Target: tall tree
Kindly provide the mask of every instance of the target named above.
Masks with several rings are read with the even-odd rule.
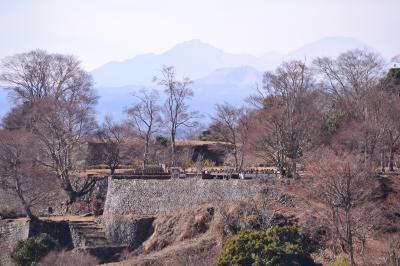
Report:
[[[142,166],[144,171],[148,162],[149,156],[149,150],[151,141],[154,134],[158,129],[161,123],[160,108],[158,104],[159,98],[159,93],[155,90],[149,91],[142,89],[134,96],[137,98],[137,102],[127,109],[126,111],[129,117],[138,131],[139,135],[144,141],[143,162]]]
[[[174,68],[170,66],[168,67],[164,66],[161,72],[161,76],[154,79],[159,85],[163,87],[166,97],[163,110],[164,118],[169,130],[171,146],[171,166],[176,166],[176,138],[178,130],[185,127],[192,127],[197,124],[194,119],[198,118],[198,113],[189,110],[189,106],[187,102],[193,96],[193,92],[189,86],[193,83],[189,78],[184,78],[181,80],[177,80]]]
[[[214,135],[218,137],[218,139],[231,144],[233,148],[234,163],[235,171],[241,171],[243,167],[244,159],[244,151],[247,140],[247,131],[250,125],[249,120],[249,115],[244,108],[237,108],[231,105],[227,104],[216,105],[216,113],[213,118],[214,122],[212,129]]]
[[[361,50],[352,50],[340,55],[335,59],[325,57],[316,59],[313,63],[321,76],[320,80],[323,87],[328,91],[332,101],[332,107],[337,110],[342,111],[346,116],[347,120],[352,120],[361,125],[361,137],[359,143],[360,147],[363,151],[366,158],[372,155],[376,146],[378,132],[371,127],[375,124],[374,118],[369,107],[369,97],[376,88],[380,86],[384,62],[382,58],[377,54]]]
[[[369,90],[377,86],[382,78],[383,60],[378,54],[360,50],[351,50],[340,55],[335,59],[327,58],[329,57],[318,58],[313,62],[321,76],[322,86],[331,93],[331,97],[334,103],[354,115],[359,114],[363,116],[367,114],[365,98]]]
[[[282,127],[283,127],[282,121],[283,109],[280,98],[275,96],[269,96],[262,100],[263,103],[258,106],[266,106],[259,110],[254,118],[254,122],[250,130],[250,139],[251,149],[254,154],[265,161],[273,163],[279,170],[282,176],[289,176],[289,170],[287,157],[285,156],[282,133],[283,133]]]
[[[16,100],[21,103],[26,102],[34,103],[35,101],[49,96],[59,100],[74,102],[78,101],[82,103],[93,104],[96,99],[92,86],[91,76],[81,67],[80,61],[73,56],[58,54],[50,54],[43,50],[35,50],[27,53],[17,54],[3,59],[0,68],[1,69],[0,80],[9,85],[8,88]]]
[[[2,62],[0,80],[8,84],[8,88],[14,96],[17,104],[24,104],[29,111],[25,113],[25,127],[30,129],[41,144],[41,148],[45,154],[41,158],[40,162],[54,171],[67,195],[70,203],[87,192],[94,186],[95,180],[87,178],[82,185],[74,186],[71,180],[71,170],[75,169],[80,158],[78,156],[95,126],[93,112],[97,97],[94,92],[90,75],[81,67],[79,60],[72,56],[57,54],[50,54],[41,50],[31,52],[20,54],[5,58]]]
[[[104,157],[104,163],[109,167],[111,176],[115,174],[115,170],[120,166],[122,160],[125,156],[125,151],[124,147],[126,143],[127,138],[132,135],[130,128],[127,124],[121,123],[113,122],[111,117],[106,116],[104,122],[99,128],[96,133],[96,138],[101,146]]]
[[[285,158],[289,158],[291,162],[290,170],[287,174],[293,177],[297,177],[296,165],[297,161],[302,155],[305,150],[310,146],[311,142],[312,131],[315,127],[313,125],[315,121],[314,117],[319,112],[314,100],[316,96],[314,89],[313,73],[303,62],[297,61],[292,61],[284,63],[273,72],[265,72],[263,83],[267,97],[261,97],[262,104],[261,105],[266,115],[262,118],[266,127],[261,141],[271,156],[281,163]],[[276,152],[276,155],[271,154]]]
[[[368,165],[364,163],[364,157],[347,153],[339,154],[331,150],[318,150],[313,158],[313,162],[309,166],[309,170],[315,178],[309,185],[313,194],[323,203],[328,207],[329,215],[328,221],[331,229],[334,235],[339,241],[343,250],[350,256],[350,265],[355,265],[354,239],[361,232],[365,237],[365,231],[371,228],[371,221],[374,215],[367,204],[373,188],[374,174],[372,170]]]
[[[0,130],[0,187],[5,191],[10,191],[17,196],[28,217],[32,219],[37,219],[32,210],[33,206],[45,197],[49,190],[49,186],[46,186],[47,178],[50,177],[49,173],[39,166],[35,164],[35,160],[38,156],[38,148],[32,135],[23,129],[10,131],[8,130]]]

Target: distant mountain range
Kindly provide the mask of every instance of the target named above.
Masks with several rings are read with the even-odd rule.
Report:
[[[166,52],[159,54],[148,54],[140,55],[124,61],[108,63],[92,71],[92,74],[97,86],[123,86],[135,84],[136,85],[147,85],[151,84],[152,78],[159,73],[163,65],[174,66],[178,74],[189,77],[194,80],[205,77],[217,69],[222,68],[228,68],[246,66],[250,66],[260,71],[271,70],[285,60],[299,59],[304,60],[311,60],[317,56],[328,56],[335,57],[345,51],[352,49],[371,49],[365,44],[353,38],[341,37],[329,37],[306,45],[288,54],[281,54],[272,52],[260,57],[247,54],[236,54],[226,53],[220,49],[216,48],[197,39],[181,43]]]
[[[191,101],[192,109],[200,111],[204,116],[205,121],[214,113],[215,104],[226,102],[236,105],[241,105],[246,97],[254,91],[256,84],[261,84],[263,72],[275,68],[284,61],[297,59],[309,61],[318,56],[326,56],[335,57],[348,50],[359,49],[376,50],[353,38],[341,37],[329,37],[306,45],[288,54],[281,54],[272,52],[259,57],[247,54],[235,54],[227,53],[197,39],[181,43],[161,54],[145,54],[120,62],[111,62],[91,71],[100,96],[99,108],[99,115],[102,116],[107,113],[117,117],[121,117],[121,110],[132,102],[133,98],[128,96],[135,90],[142,87],[156,87],[152,81],[153,77],[159,74],[163,65],[174,66],[178,75],[189,77],[195,82],[192,86],[195,96]]]
[[[194,82],[192,86],[195,96],[190,102],[191,108],[203,114],[205,120],[214,113],[215,104],[225,102],[237,105],[241,105],[246,97],[255,90],[256,84],[260,84],[262,80],[262,72],[272,70],[284,61],[296,59],[309,61],[318,56],[326,56],[335,57],[343,52],[354,49],[362,49],[375,50],[367,45],[353,38],[341,37],[329,37],[306,45],[288,54],[282,54],[273,52],[260,56],[256,56],[248,54],[237,54],[227,53],[220,49],[216,48],[197,39],[181,43],[161,54],[149,54],[139,55],[123,61],[110,62],[92,71],[95,87],[100,97],[97,108],[100,121],[105,114],[109,114],[118,119],[123,118],[123,109],[132,103],[134,99],[131,94],[142,87],[157,88],[152,81],[154,76],[159,74],[163,66],[174,66],[179,77],[190,77]],[[5,92],[0,90],[0,116],[8,110],[10,103],[6,99]]]
[[[190,101],[191,109],[199,111],[203,116],[203,122],[207,121],[214,110],[215,104],[225,102],[237,105],[241,105],[246,97],[255,91],[256,83],[260,83],[262,79],[262,73],[254,68],[249,66],[241,66],[243,67],[225,68],[217,69],[210,74],[203,78],[198,79],[194,81],[191,87],[194,92],[194,96]],[[98,107],[98,116],[101,118],[107,114],[117,118],[123,117],[122,110],[134,102],[133,92],[145,87],[151,89],[162,89],[153,84],[148,85],[130,85],[115,87],[106,86],[102,87],[97,87],[97,92],[100,96]],[[163,93],[160,93],[162,98]]]

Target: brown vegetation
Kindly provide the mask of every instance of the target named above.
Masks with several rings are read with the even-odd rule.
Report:
[[[92,266],[99,265],[99,260],[95,257],[88,254],[83,253],[79,252],[63,251],[56,251],[50,253],[38,263],[41,266],[78,266],[76,265],[83,266]]]
[[[215,261],[227,236],[249,229],[261,230],[273,224],[297,223],[317,245],[319,250],[314,256],[323,262],[331,261],[345,254],[351,265],[370,263],[398,263],[398,255],[399,217],[400,191],[397,162],[400,143],[400,79],[398,68],[385,73],[383,60],[376,54],[354,49],[335,58],[318,58],[308,65],[300,61],[285,62],[275,70],[264,73],[263,88],[248,99],[257,108],[239,108],[226,104],[217,105],[214,120],[199,137],[224,150],[223,155],[231,154],[233,163],[225,161],[225,167],[234,167],[236,172],[242,172],[256,158],[277,167],[282,177],[272,185],[281,192],[275,194],[276,198],[261,198],[242,206],[203,206],[191,211],[156,217],[154,234],[130,255],[129,263],[141,265],[180,264],[207,265]],[[116,123],[109,118],[98,128],[93,112],[96,99],[89,74],[82,69],[78,60],[73,57],[38,50],[3,59],[0,80],[7,83],[15,100],[15,107],[5,116],[0,133],[0,184],[17,196],[28,216],[34,218],[31,208],[41,193],[44,179],[66,192],[68,205],[91,193],[97,180],[85,172],[87,155],[87,143],[95,140],[103,154],[97,163],[104,164],[114,175],[124,164],[140,166],[144,171],[151,163],[170,166],[195,167],[200,171],[219,162],[207,160],[205,154],[198,151],[195,157],[191,146],[198,140],[178,142],[179,130],[196,126],[197,112],[191,112],[187,102],[193,95],[190,79],[177,80],[173,67],[164,67],[159,78],[154,79],[164,90],[166,99],[163,105],[158,103],[158,94],[144,90],[136,95],[138,101],[127,110],[131,121]],[[127,145],[134,138],[133,145]]]

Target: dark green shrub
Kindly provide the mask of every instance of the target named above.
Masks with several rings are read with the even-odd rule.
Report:
[[[229,239],[224,248],[216,265],[217,266],[240,265],[255,265],[259,266],[264,265],[317,265],[310,256],[310,251],[307,245],[295,226],[286,226],[280,227],[276,226],[263,231],[243,231]]]
[[[31,237],[25,240],[19,241],[11,253],[11,258],[15,264],[23,266],[27,266],[36,265],[36,263],[40,261],[40,259],[47,255],[50,251],[58,249],[59,245],[57,241],[50,237],[48,234],[43,233],[34,237]]]
[[[168,144],[168,139],[162,136],[157,136],[156,138],[156,142],[158,145],[166,147]]]

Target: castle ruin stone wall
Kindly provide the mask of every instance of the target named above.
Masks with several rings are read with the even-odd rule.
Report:
[[[110,176],[104,212],[105,215],[135,215],[156,216],[162,214],[172,213],[178,210],[194,208],[194,206],[206,203],[215,203],[247,201],[257,196],[265,186],[258,180],[215,180],[193,179],[144,180],[130,179],[115,179]]]

